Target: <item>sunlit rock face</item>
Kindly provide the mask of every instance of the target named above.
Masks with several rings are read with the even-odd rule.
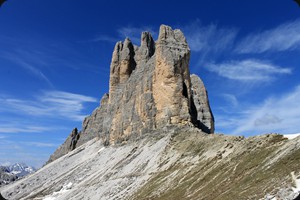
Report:
[[[159,33],[158,39],[155,43],[149,32],[143,32],[141,36],[141,43],[140,47],[134,46],[128,37],[124,42],[119,42],[115,45],[110,70],[110,82],[109,95],[104,95],[109,99],[104,104],[103,108],[98,112],[104,117],[99,117],[100,125],[96,131],[107,144],[111,144],[124,141],[133,135],[140,135],[151,130],[162,128],[169,124],[186,125],[195,126],[208,133],[213,133],[214,129],[214,119],[208,101],[207,93],[203,83],[195,74],[192,82],[189,70],[190,49],[186,40],[183,34],[180,30],[173,30],[170,26],[161,25]],[[83,134],[90,134],[89,127],[85,126],[83,130]],[[90,117],[90,122],[97,117]]]
[[[203,83],[199,77],[195,75],[191,76],[189,70],[190,50],[184,34],[178,29],[174,30],[170,27],[165,25],[161,25],[157,41],[154,40],[149,32],[143,32],[141,35],[141,42],[140,46],[136,46],[127,38],[122,42],[117,42],[113,51],[110,69],[109,93],[104,95],[101,100],[100,106],[94,110],[92,114],[84,120],[82,129],[80,133],[80,138],[75,145],[79,146],[95,137],[99,137],[105,145],[114,144],[124,142],[131,138],[136,138],[153,130],[161,129],[168,125],[196,127],[207,133],[214,133],[214,119],[209,104],[207,93]]]

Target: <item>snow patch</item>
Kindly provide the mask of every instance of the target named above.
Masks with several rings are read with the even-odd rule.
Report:
[[[12,171],[9,173],[16,175],[16,174],[20,174],[22,172],[20,171]]]
[[[300,136],[300,133],[295,133],[297,134],[287,134],[283,135],[284,137],[289,139],[293,139],[299,136]]]
[[[65,193],[72,188],[73,184],[72,182],[67,183],[69,184],[64,185],[60,191],[56,192],[55,192],[51,195],[46,196],[42,199],[45,200],[56,200],[57,198]]]

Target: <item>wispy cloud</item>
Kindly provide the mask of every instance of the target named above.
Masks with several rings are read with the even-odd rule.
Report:
[[[207,24],[202,24],[200,20],[197,20],[189,24],[182,26],[178,26],[184,33],[187,39],[187,41],[190,47],[191,51],[195,53],[198,58],[197,66],[201,66],[205,63],[214,61],[223,56],[224,53],[227,54],[231,52],[234,47],[234,43],[236,39],[238,32],[238,28],[228,27],[223,27],[215,23]]]
[[[206,25],[197,20],[185,26],[179,27],[182,29],[186,36],[191,49],[197,56],[193,56],[198,58],[197,66],[204,66],[206,69],[230,80],[236,80],[244,82],[258,81],[261,82],[271,81],[275,79],[280,75],[287,75],[292,73],[291,68],[278,64],[265,61],[267,59],[272,60],[274,59],[267,56],[270,54],[256,54],[259,53],[263,53],[279,51],[288,51],[300,48],[300,19],[282,24],[277,27],[259,32],[250,34],[247,36],[243,36],[239,34],[239,29],[234,27],[223,27],[217,24],[210,24]],[[241,55],[241,54],[249,53],[246,55]],[[260,56],[265,55],[263,58]]]
[[[44,92],[44,93],[40,98],[39,96],[39,101],[46,104],[48,108],[46,108],[47,111],[49,107],[50,107],[56,110],[56,114],[60,115],[67,118],[79,121],[82,121],[85,116],[82,112],[84,109],[83,103],[94,103],[98,102],[96,98],[88,96],[59,91],[47,91],[49,92]],[[52,114],[52,111],[50,111],[50,114]]]
[[[6,59],[21,67],[27,71],[31,74],[35,76],[41,80],[45,81],[47,84],[53,88],[54,87],[52,83],[45,74],[41,71],[39,67],[35,67],[42,64],[41,62],[37,63],[35,63],[33,61],[38,59],[34,59],[29,62],[21,56],[20,55],[18,52],[12,53],[4,52],[6,53],[2,53],[1,57]],[[30,63],[30,62],[32,62],[34,63]]]
[[[0,140],[0,152],[14,151],[18,151],[22,149],[22,146],[15,140],[9,140],[3,139],[5,140]],[[0,163],[1,161],[2,155],[1,157],[0,155]],[[10,156],[5,155],[8,157]]]
[[[64,40],[53,40],[50,38],[30,38],[20,35],[19,37],[5,36],[0,34],[0,61],[1,63],[1,58],[10,61],[13,65],[7,67],[13,67],[11,66],[22,68],[35,77],[45,82],[53,89],[55,85],[49,74],[53,75],[53,73],[59,73],[61,69],[66,69],[66,68],[78,71],[79,70],[84,70],[85,72],[98,73],[109,73],[109,68],[99,68],[99,63],[97,63],[90,58],[96,55],[91,46],[78,42],[72,42]],[[82,49],[86,49],[83,52]]]
[[[232,48],[233,43],[237,35],[238,31],[236,28],[226,28],[220,27],[216,24],[202,25],[200,21],[198,20],[186,26],[182,27],[184,33],[187,38],[189,45],[192,51],[199,52],[207,54],[208,52],[213,53],[221,52],[228,49]]]
[[[0,147],[1,151],[3,149],[4,155],[1,155],[2,151],[0,153],[0,163],[6,164],[17,163],[15,162],[22,163],[26,163],[37,168],[41,167],[49,157],[49,154],[44,152],[44,150],[40,148],[37,150],[35,147],[35,152],[31,151],[29,152],[24,149],[25,148],[16,149],[8,151],[7,149],[4,149]]]
[[[293,69],[281,67],[265,61],[249,59],[249,60],[236,61],[232,61],[224,63],[218,64],[209,64],[205,65],[205,68],[212,72],[214,72],[221,76],[231,80],[233,80],[245,82],[250,81],[265,82],[270,81],[274,79],[274,75],[291,74]]]
[[[37,96],[34,100],[27,100],[11,98],[0,98],[0,102],[2,106],[0,109],[0,112],[4,112],[13,113],[20,115],[29,116],[37,116],[56,117],[54,118],[60,117],[71,120],[80,121],[86,116],[81,112],[83,112],[85,103],[96,103],[98,99],[83,95],[70,93],[61,91],[44,91],[41,95]]]
[[[235,50],[236,53],[242,53],[240,54],[249,53],[263,53],[269,51],[271,52],[291,50],[300,48],[300,20],[295,20],[297,21],[288,22],[281,25],[273,29],[268,30],[253,34],[251,34],[245,38],[240,41]]]
[[[0,135],[0,139],[5,139],[6,137],[7,136]]]
[[[20,127],[21,124],[15,125],[17,124],[12,123],[10,124],[0,125],[0,133],[38,133],[48,131],[51,129],[46,127],[32,126],[24,126]],[[0,138],[1,140],[1,135]]]
[[[263,53],[269,51],[283,51],[296,49],[300,48],[300,35],[298,34],[300,31],[300,19],[282,24],[275,28],[251,34],[245,37],[238,37],[239,29],[235,27],[222,27],[216,23],[206,24],[202,24],[200,20],[196,20],[187,25],[182,25],[176,26],[183,31],[188,41],[191,50],[197,53],[201,53],[200,64],[206,62],[209,60],[213,60],[219,55],[251,53]],[[121,39],[122,41],[125,37],[129,37],[134,43],[139,44],[141,31],[149,31],[157,37],[158,33],[153,27],[143,26],[136,27],[131,25],[117,29],[117,33],[118,37],[114,37],[105,35],[101,35],[95,38],[94,41],[102,41],[115,42]]]
[[[54,88],[53,84],[52,83],[46,76],[44,73],[32,65],[23,61],[19,60],[20,61],[16,60],[15,60],[17,63],[18,64],[22,67],[26,69],[31,73],[42,80],[43,80],[49,85],[53,88]]]
[[[47,140],[43,141],[39,141],[33,140],[28,141],[28,136],[25,141],[19,140],[20,135],[15,137],[15,135],[2,139],[0,139],[0,165],[6,165],[4,164],[10,165],[11,163],[22,162],[38,167],[42,166],[49,157],[49,153],[54,151],[55,148],[59,145],[54,142],[50,142]]]
[[[231,106],[235,107],[239,105],[239,103],[235,95],[231,94],[222,94],[223,97]]]
[[[89,42],[100,42],[98,41],[110,42],[114,43],[118,41],[119,39],[120,38],[104,35],[98,35],[98,36],[90,40]]]
[[[217,116],[216,123],[219,129],[223,129],[235,127],[231,133],[238,135],[242,134],[245,135],[254,135],[256,134],[276,132],[279,133],[298,133],[300,130],[299,126],[300,116],[300,104],[297,102],[300,102],[300,84],[293,91],[283,94],[267,98],[266,100],[259,104],[254,104],[246,106],[241,106],[238,108],[232,108],[234,115],[231,114],[230,117],[224,116],[220,114]]]
[[[77,94],[61,91],[45,91],[41,97],[39,98],[43,101],[57,103],[77,104],[81,102],[97,102],[97,99],[93,97]]]
[[[136,27],[129,25],[127,26],[121,27],[116,30],[116,36],[110,36],[102,34],[101,36],[101,34],[89,41],[93,42],[97,42],[101,41],[115,43],[118,41],[123,41],[127,36],[134,44],[139,45],[140,45],[141,37],[141,33],[146,31],[150,32],[153,37],[156,38],[158,35],[158,33],[153,27],[149,26],[140,26]]]
[[[23,142],[21,143],[29,146],[44,147],[57,147],[58,145],[59,144],[50,143],[36,142]]]

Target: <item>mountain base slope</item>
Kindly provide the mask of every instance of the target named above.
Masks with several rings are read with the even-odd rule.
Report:
[[[104,147],[101,141],[96,138],[82,145],[77,149],[45,166],[32,175],[13,184],[4,187],[1,192],[4,197],[10,199],[42,199],[46,200],[77,199],[171,199],[266,199],[270,196],[276,197],[291,200],[298,194],[291,189],[295,186],[291,175],[292,171],[297,176],[300,172],[299,162],[300,158],[300,137],[290,140],[278,134],[271,134],[246,138],[238,136],[210,135],[203,133],[197,128],[170,126],[144,135],[140,138],[119,145]]]

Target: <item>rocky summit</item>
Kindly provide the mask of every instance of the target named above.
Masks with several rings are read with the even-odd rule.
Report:
[[[161,25],[159,33],[158,39],[155,43],[149,31],[142,33],[140,47],[133,45],[130,39],[126,38],[124,42],[119,42],[115,45],[110,68],[110,73],[109,94],[105,94],[101,101],[100,107],[96,109],[94,113],[84,121],[79,145],[91,139],[91,137],[99,136],[105,144],[113,144],[122,142],[127,140],[132,136],[136,137],[153,130],[162,128],[169,124],[196,126],[209,134],[214,132],[214,119],[208,101],[207,93],[203,84],[199,77],[194,74],[192,82],[189,69],[190,50],[183,34],[180,30],[172,30],[170,26]]]
[[[5,199],[40,200],[117,200],[121,199],[136,200],[260,200],[293,200],[300,197],[300,136],[292,138],[278,134],[267,134],[246,138],[242,136],[233,136],[214,133],[214,118],[209,104],[207,92],[201,79],[195,75],[190,75],[189,68],[190,51],[186,39],[181,31],[162,25],[156,42],[148,32],[142,33],[140,47],[136,46],[127,38],[122,42],[118,42],[115,47],[110,68],[110,80],[109,93],[102,97],[100,106],[88,117],[84,120],[81,131],[74,128],[67,139],[51,156],[47,164],[35,173],[12,184],[4,186],[0,191]]]
[[[141,42],[140,46],[136,46],[127,38],[122,42],[117,42],[114,49],[110,69],[109,93],[102,97],[100,106],[88,117],[84,120],[81,132],[74,141],[74,130],[66,141],[51,157],[49,161],[50,162],[60,157],[76,147],[94,138],[99,137],[105,145],[113,145],[117,143],[125,142],[131,138],[139,137],[146,133],[163,128],[168,125],[189,126],[198,128],[207,133],[214,133],[214,118],[209,103],[206,89],[201,79],[196,75],[190,75],[189,65],[190,51],[186,40],[183,34],[180,30],[172,30],[170,26],[161,25],[158,38],[156,43],[149,32],[143,32],[141,36]]]

